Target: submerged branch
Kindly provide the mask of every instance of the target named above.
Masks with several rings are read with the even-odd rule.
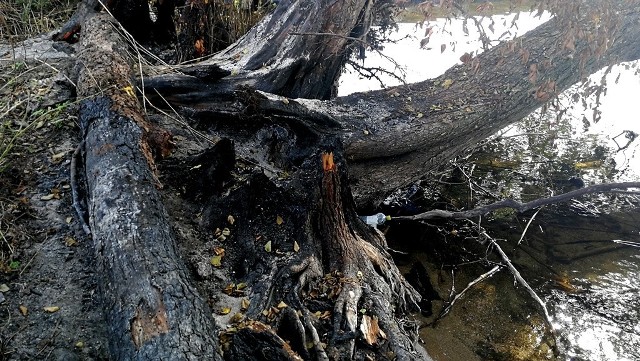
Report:
[[[470,210],[454,212],[437,209],[410,216],[401,216],[391,218],[394,220],[424,220],[440,218],[441,219],[468,219],[487,214],[503,208],[511,208],[521,213],[533,209],[546,205],[562,202],[587,194],[608,192],[619,189],[640,188],[640,182],[623,182],[619,183],[610,183],[594,185],[551,197],[538,199],[525,203],[521,203],[511,199],[507,199]]]

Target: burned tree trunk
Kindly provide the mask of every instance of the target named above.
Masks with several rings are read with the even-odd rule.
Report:
[[[234,220],[233,242],[222,244],[224,237],[211,240],[217,249],[226,248],[225,269],[234,282],[229,294],[248,296],[239,318],[222,336],[226,357],[252,359],[395,359],[428,359],[404,325],[403,314],[416,304],[418,296],[401,275],[387,251],[383,235],[357,218],[352,188],[360,205],[377,203],[386,194],[418,178],[501,127],[520,118],[578,80],[582,72],[589,73],[615,61],[637,59],[640,55],[630,44],[640,31],[635,7],[611,15],[620,21],[602,40],[578,38],[570,48],[557,47],[569,36],[558,29],[561,23],[553,21],[519,41],[528,43],[526,49],[514,42],[492,50],[452,70],[438,80],[326,101],[300,98],[328,99],[349,50],[368,31],[374,1],[281,1],[276,10],[243,39],[206,63],[144,80],[145,94],[162,107],[165,100],[203,132],[233,139],[237,157],[243,161],[243,180],[203,199],[200,226],[204,233],[213,234],[217,225]],[[176,253],[168,218],[157,193],[151,147],[169,137],[151,127],[140,114],[126,64],[117,53],[124,47],[100,36],[111,28],[102,16],[84,26],[82,63],[87,65],[79,81],[79,95],[91,97],[83,104],[81,116],[86,134],[91,223],[104,281],[105,304],[114,336],[111,344],[115,358],[219,358],[210,312],[191,285]],[[576,25],[589,26],[586,15]]]
[[[612,64],[640,59],[640,52],[634,44],[640,35],[639,11],[637,7],[619,3],[615,8],[602,10],[600,3],[581,10],[582,17],[555,18],[517,39],[495,47],[451,69],[437,79],[376,91],[354,94],[327,102],[303,99],[288,99],[293,96],[322,98],[314,87],[326,88],[319,79],[300,77],[290,70],[297,59],[318,69],[340,63],[332,49],[332,42],[323,42],[297,43],[293,34],[303,30],[284,26],[268,34],[267,38],[283,46],[249,46],[249,39],[277,24],[288,24],[290,13],[282,11],[284,15],[276,12],[225,53],[206,63],[216,63],[234,74],[214,82],[204,82],[194,77],[172,74],[147,80],[146,86],[164,93],[171,103],[184,109],[188,115],[196,119],[222,112],[227,116],[263,112],[285,116],[306,118],[318,126],[342,133],[355,198],[360,206],[375,206],[391,192],[419,179],[502,128],[523,118],[590,74]],[[231,108],[219,105],[246,85],[257,89],[284,95],[287,99],[264,94],[249,107]],[[593,32],[592,21],[594,11],[607,15],[601,19],[608,24]],[[326,49],[325,58],[312,56],[307,50],[313,44],[313,49]],[[288,93],[291,84],[296,84],[309,92]],[[330,15],[330,12],[313,12],[314,16]],[[289,62],[287,56],[294,53],[300,54]],[[273,57],[273,62],[264,60],[267,54]],[[273,80],[278,76],[290,80]],[[278,33],[280,38],[268,37]],[[253,62],[260,58],[260,66]]]
[[[174,235],[165,209],[157,189],[160,185],[155,174],[152,148],[158,147],[164,149],[170,145],[168,136],[150,125],[144,118],[132,87],[129,61],[123,53],[125,46],[113,28],[112,20],[104,15],[98,15],[84,22],[80,62],[83,66],[78,81],[78,96],[85,98],[81,105],[79,117],[85,135],[86,157],[85,167],[88,184],[88,202],[92,235],[97,256],[104,307],[111,336],[109,343],[113,359],[130,360],[169,359],[178,360],[221,359],[211,335],[215,328],[209,309],[190,282],[186,271],[176,252]]]

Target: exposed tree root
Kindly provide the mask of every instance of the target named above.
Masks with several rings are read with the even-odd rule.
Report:
[[[340,174],[334,164],[329,171],[299,170],[297,175],[306,178],[304,185],[293,181],[282,190],[283,194],[290,192],[289,186],[304,188],[306,193],[300,200],[282,199],[279,188],[261,176],[249,182],[250,186],[226,198],[225,207],[235,208],[231,202],[237,202],[254,211],[237,215],[237,219],[252,219],[251,225],[239,226],[248,237],[239,239],[242,249],[229,252],[244,254],[237,260],[244,264],[249,259],[248,270],[238,282],[248,282],[250,286],[250,304],[244,315],[248,320],[254,320],[271,325],[279,339],[285,340],[295,354],[305,359],[322,360],[363,360],[367,359],[430,360],[424,348],[417,344],[417,327],[411,327],[412,322],[401,320],[407,310],[418,310],[419,295],[406,281],[386,250],[386,241],[380,232],[360,221],[348,199],[349,188],[341,186],[340,181],[346,174]],[[265,252],[263,238],[256,243],[256,235],[270,226],[291,228],[280,235],[282,239],[296,239],[300,246],[298,251],[291,251],[291,242],[280,242],[272,237],[270,251]],[[230,343],[243,337],[239,344],[252,344],[244,337],[253,337],[251,332],[234,333]],[[287,215],[287,208],[299,209],[300,202],[306,203],[305,211]],[[275,225],[275,213],[287,220],[280,226]],[[308,161],[318,167],[318,156]],[[226,209],[216,209],[212,212],[225,214]],[[255,204],[246,204],[250,196]],[[250,327],[241,323],[237,328]],[[268,206],[271,213],[265,214]],[[261,224],[260,218],[267,220]]]

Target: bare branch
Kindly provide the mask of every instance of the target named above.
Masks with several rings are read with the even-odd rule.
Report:
[[[541,198],[525,203],[521,203],[511,199],[507,199],[470,210],[454,212],[437,209],[418,214],[417,215],[393,217],[392,220],[423,220],[439,218],[450,219],[468,219],[484,215],[503,208],[511,208],[516,210],[521,213],[522,212],[549,204],[563,202],[583,195],[595,193],[602,193],[620,189],[636,188],[640,188],[640,182],[623,182],[619,183],[615,183],[597,184],[562,194],[546,198]]]

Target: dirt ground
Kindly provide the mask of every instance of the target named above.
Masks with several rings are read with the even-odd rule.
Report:
[[[84,232],[72,202],[70,171],[73,154],[81,139],[76,113],[80,100],[75,97],[74,76],[75,50],[69,45],[48,42],[46,35],[17,47],[0,46],[0,212],[0,360],[109,360],[107,323],[102,312],[94,249],[91,239]],[[205,214],[202,203],[210,194],[192,190],[202,187],[201,180],[188,178],[190,173],[184,170],[199,168],[188,162],[212,144],[193,135],[194,131],[156,114],[149,117],[171,131],[178,145],[176,151],[165,161],[158,164],[160,181],[165,185],[162,194],[173,224],[179,250],[203,297],[208,301],[217,324],[224,331],[235,315],[247,307],[244,291],[235,290],[231,296],[223,290],[233,282],[238,282],[235,271],[212,265],[212,258],[226,254],[227,259],[242,257],[243,252],[233,250],[233,244],[221,237],[232,239],[237,228],[232,215],[225,211],[215,215]],[[233,182],[224,181],[226,186],[242,184],[254,171],[252,166],[241,162],[234,169]],[[278,227],[275,215],[264,209],[265,229],[277,228],[280,235],[286,227]]]
[[[2,116],[0,128],[0,255],[0,360],[97,360],[106,359],[105,326],[98,299],[92,244],[79,227],[77,216],[73,210],[69,176],[71,158],[79,139],[79,132],[75,115],[77,102],[73,95],[73,86],[61,75],[68,73],[72,65],[72,58],[64,57],[65,53],[48,49],[59,56],[44,57],[39,60],[21,60],[20,55],[36,49],[47,49],[46,41],[42,40],[41,46],[28,43],[24,47],[7,51],[9,47],[0,47],[0,112]]]

